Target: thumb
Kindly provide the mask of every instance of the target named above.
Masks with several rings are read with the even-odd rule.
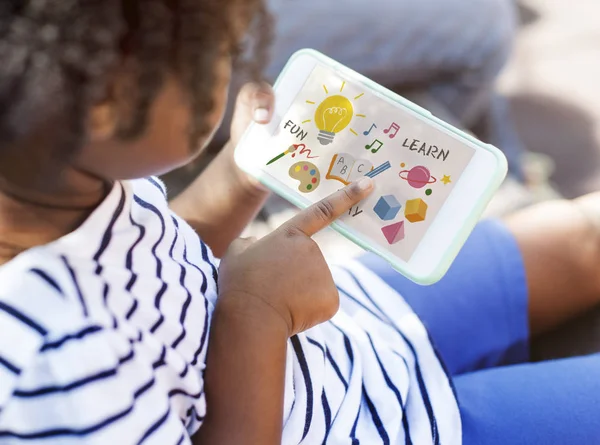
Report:
[[[274,93],[270,85],[264,82],[259,83],[253,82],[244,85],[238,95],[231,127],[231,139],[236,145],[242,135],[252,122],[263,124],[269,123],[273,115],[274,103]]]

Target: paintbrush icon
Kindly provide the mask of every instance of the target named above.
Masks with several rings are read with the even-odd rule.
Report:
[[[277,161],[285,156],[294,152],[298,149],[299,145],[292,145],[285,151],[272,159],[266,164],[267,166]]]

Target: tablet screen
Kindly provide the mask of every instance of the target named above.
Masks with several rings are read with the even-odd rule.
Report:
[[[288,110],[283,110],[283,118],[264,149],[256,152],[264,171],[292,189],[298,191],[313,203],[365,175],[375,179],[376,190],[370,197],[341,218],[348,226],[366,236],[370,242],[404,260],[409,261],[475,153],[475,149],[440,126],[420,116],[416,113],[379,96],[363,85],[341,77],[331,68],[318,63]]]

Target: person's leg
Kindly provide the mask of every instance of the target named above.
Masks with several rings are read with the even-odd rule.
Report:
[[[268,0],[269,7],[275,21],[275,38],[272,54],[272,62],[267,72],[271,75],[277,75],[291,54],[299,49],[308,47],[320,50],[379,82],[391,85],[402,82],[430,81],[464,75],[465,83],[474,85],[482,81],[488,82],[496,77],[510,52],[515,31],[515,17],[514,0],[472,0],[468,2],[461,0],[374,0],[367,2],[360,0],[305,0],[301,5],[287,0]]]
[[[464,445],[539,445],[596,444],[600,442],[600,417],[597,412],[600,395],[600,354],[584,357],[491,369],[456,377],[454,383],[461,413]]]
[[[514,237],[500,221],[491,220],[480,223],[473,232],[445,277],[439,282],[430,286],[420,286],[403,277],[386,262],[375,255],[368,254],[360,258],[360,262],[379,276],[405,299],[426,326],[449,371],[453,375],[495,366],[526,361],[529,356],[529,339],[527,313],[527,287],[522,257]]]
[[[454,375],[523,359],[529,331],[534,335],[544,333],[589,310],[600,303],[600,192],[574,200],[550,202],[531,207],[508,218],[506,225],[495,222],[487,222],[479,225],[459,255],[445,278],[433,286],[421,287],[402,277],[383,261],[369,255],[362,258],[361,262],[374,271],[405,298],[429,329],[435,342]],[[520,351],[516,356],[509,353],[513,350]]]
[[[307,47],[319,50],[378,82],[391,86],[407,84],[425,84],[430,85],[433,96],[442,102],[459,118],[471,120],[472,110],[486,104],[493,84],[510,53],[516,29],[514,0],[373,0],[306,0],[300,4],[286,0],[268,0],[276,28],[271,64],[266,72],[272,79],[280,72],[290,55],[297,50]]]

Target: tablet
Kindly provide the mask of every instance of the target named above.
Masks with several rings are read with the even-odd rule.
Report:
[[[306,49],[293,55],[274,86],[276,97],[275,113],[270,125],[253,124],[247,130],[235,151],[236,162],[240,168],[295,205],[305,208],[363,176],[374,178],[375,191],[335,223],[333,228],[365,249],[382,257],[401,273],[417,283],[430,284],[439,280],[446,272],[507,173],[506,159],[498,149],[482,142],[435,117],[431,113],[316,51]]]

